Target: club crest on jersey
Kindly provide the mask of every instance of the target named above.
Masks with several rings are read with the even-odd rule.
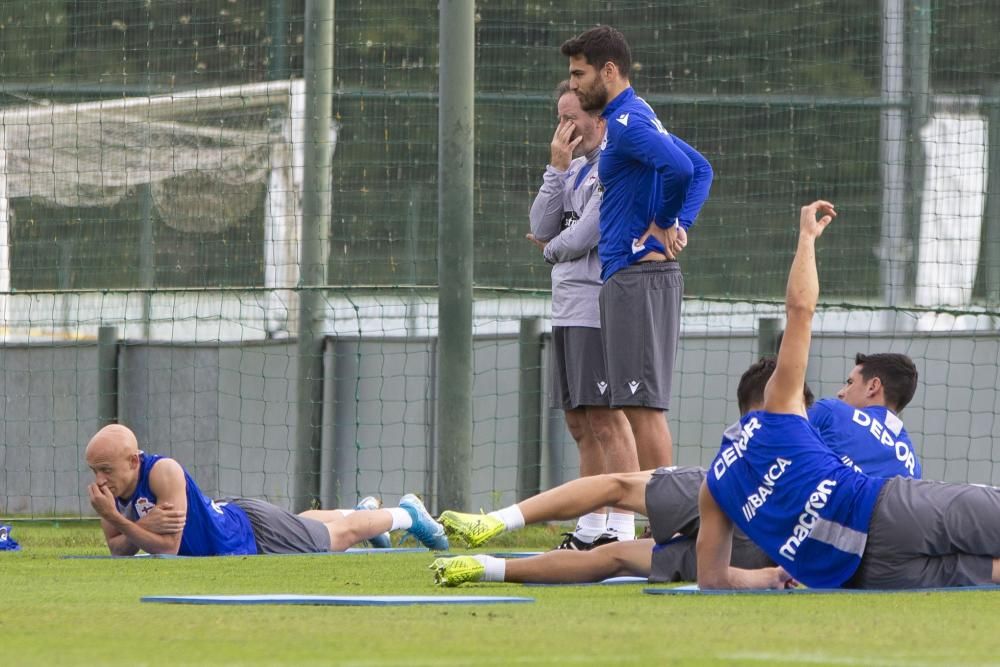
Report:
[[[576,212],[571,210],[566,210],[568,211],[564,211],[561,223],[561,229],[565,230],[571,227],[579,221],[580,217]]]
[[[140,518],[148,514],[156,505],[147,498],[145,497],[140,497],[135,502],[135,508],[137,513]]]

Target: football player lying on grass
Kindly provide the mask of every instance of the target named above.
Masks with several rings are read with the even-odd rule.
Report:
[[[262,500],[235,497],[215,502],[203,494],[193,479],[176,460],[140,451],[134,432],[119,424],[103,427],[88,443],[85,458],[96,479],[88,487],[89,502],[100,517],[106,541],[112,556],[132,556],[140,550],[153,554],[208,556],[259,554],[314,553],[344,550],[365,540],[384,547],[390,546],[388,530],[406,530],[431,549],[446,550],[449,544],[441,526],[428,514],[420,500],[410,493],[402,498],[398,507],[378,510],[378,501],[371,497],[363,499],[357,508],[371,511],[339,510],[310,510],[297,515]]]
[[[652,539],[605,545],[586,552],[552,552],[533,557],[507,561],[487,556],[466,556],[436,560],[431,566],[439,583],[452,586],[469,581],[501,581],[531,583],[571,583],[594,582],[617,576],[642,576],[653,582],[691,581],[696,579],[695,540],[699,529],[698,494],[707,470],[696,467],[671,467],[637,473],[600,475],[573,481],[486,516],[446,511],[439,517],[447,532],[474,548],[499,534],[535,522],[570,519],[579,514],[612,504],[649,517]],[[909,403],[915,391],[917,375],[913,362],[903,354],[859,355],[846,383],[834,399],[823,399],[810,408],[810,419],[847,465],[881,476],[919,476],[921,470],[908,436],[897,414]],[[763,406],[763,388],[776,366],[774,358],[764,358],[752,365],[743,375],[736,391],[741,414],[756,410]],[[774,565],[770,558],[737,530],[734,535],[732,563],[747,570]],[[739,439],[743,435],[737,423],[725,432],[723,443]],[[771,491],[767,487],[748,503],[748,511],[766,500]],[[812,404],[812,394],[803,381],[803,403]]]
[[[697,580],[702,589],[783,588],[795,580],[814,588],[908,589],[1000,583],[1000,489],[977,485],[940,483],[903,477],[885,478],[871,476],[845,465],[807,420],[801,389],[808,363],[812,320],[818,300],[819,287],[814,243],[836,216],[833,206],[822,200],[801,208],[798,244],[789,274],[786,293],[787,323],[774,372],[763,386],[763,409],[748,412],[740,418],[740,436],[722,445],[699,492],[700,527],[697,543]],[[731,560],[736,528],[748,535],[779,567],[754,570],[733,567]]]

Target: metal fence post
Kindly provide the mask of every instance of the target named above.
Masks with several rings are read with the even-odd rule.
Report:
[[[541,361],[542,354],[541,319],[536,317],[529,317],[520,320],[519,349],[519,431],[517,498],[524,499],[539,493],[541,489],[541,404],[542,384]]]
[[[98,423],[100,428],[118,422],[118,327],[101,325],[98,330],[97,373],[98,405]]]

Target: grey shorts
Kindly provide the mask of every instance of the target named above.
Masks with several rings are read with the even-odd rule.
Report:
[[[319,553],[330,551],[330,536],[326,527],[321,521],[299,516],[265,501],[246,498],[225,498],[224,502],[230,502],[238,506],[247,514],[255,537],[258,553],[269,554]]]
[[[696,537],[688,537],[682,535],[665,544],[657,544],[653,549],[650,582],[661,583],[697,580],[697,572]],[[774,562],[739,529],[734,529],[731,559],[731,566],[746,569],[757,569],[775,566]]]
[[[552,332],[552,351],[550,356],[551,384],[550,408],[568,410],[584,406],[609,406],[610,401],[600,329],[587,327],[564,327],[554,326]]]
[[[696,538],[700,524],[698,506],[698,493],[706,475],[705,468],[678,466],[660,468],[654,471],[646,487],[645,495],[647,512],[653,537],[657,544],[653,549],[650,582],[694,581],[697,577],[696,558]],[[731,564],[735,567],[754,569],[775,565],[770,558],[762,551],[739,529],[734,530]]]
[[[673,261],[637,263],[614,273],[601,288],[600,297],[601,327],[612,407],[644,407],[669,410],[672,379],[679,336],[683,282],[679,265]]]
[[[660,545],[667,543],[678,534],[690,537],[696,536],[699,525],[698,496],[700,487],[706,476],[705,468],[687,466],[660,467],[653,471],[645,489],[646,514],[648,518],[653,539]]]
[[[986,584],[991,582],[993,558],[1000,556],[1000,489],[976,485],[954,484],[906,478],[892,478],[887,481],[879,495],[869,527],[867,541],[860,567],[845,587],[890,589],[945,587]]]

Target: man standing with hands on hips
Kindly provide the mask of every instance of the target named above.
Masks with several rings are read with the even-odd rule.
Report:
[[[598,164],[603,196],[600,211],[599,253],[604,284],[600,293],[601,327],[612,407],[622,407],[634,432],[640,469],[646,470],[672,464],[672,438],[664,414],[670,407],[671,382],[679,335],[683,280],[676,258],[687,244],[687,234],[707,198],[713,175],[709,162],[693,148],[666,130],[647,103],[636,95],[629,82],[631,62],[630,47],[620,32],[608,26],[597,26],[562,44],[561,53],[569,58],[570,85],[585,111],[601,110],[607,124],[607,139]]]

